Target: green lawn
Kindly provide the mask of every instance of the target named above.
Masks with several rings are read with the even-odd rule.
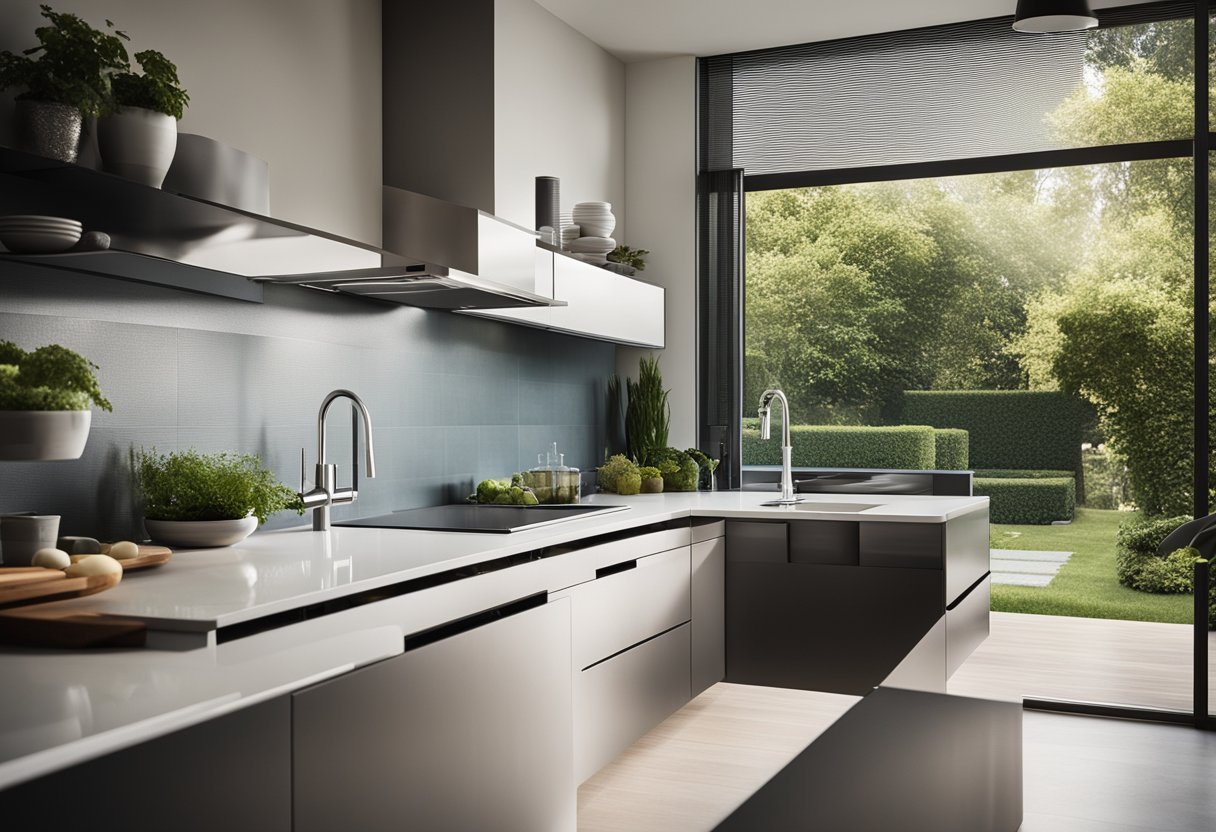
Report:
[[[992,586],[992,610],[997,611],[1175,623],[1192,623],[1192,595],[1155,595],[1126,588],[1117,582],[1114,562],[1115,536],[1121,522],[1133,516],[1126,512],[1079,508],[1074,523],[1064,526],[1020,525],[991,525],[991,544],[993,548],[1075,552],[1047,588],[1004,586]]]

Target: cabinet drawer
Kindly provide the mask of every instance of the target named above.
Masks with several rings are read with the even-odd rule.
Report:
[[[928,523],[862,522],[859,528],[859,562],[861,566],[877,567],[943,569],[943,524]]]
[[[728,561],[738,563],[786,563],[788,559],[788,530],[786,522],[729,520],[726,524],[727,550],[726,557]]]
[[[990,576],[986,576],[983,580],[960,599],[946,611],[946,672],[947,678],[953,675],[962,664],[989,635],[990,591]]]
[[[610,761],[618,754],[689,701],[690,624],[683,624],[677,628],[583,671],[575,671],[574,690],[574,733],[575,781],[581,783]]]
[[[689,547],[683,547],[606,567],[610,569],[636,564],[573,588],[568,592],[572,605],[572,631],[573,669],[580,670],[691,619],[691,572]]]

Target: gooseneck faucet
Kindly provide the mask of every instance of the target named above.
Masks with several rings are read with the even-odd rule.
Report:
[[[788,401],[784,393],[779,389],[769,389],[764,392],[760,399],[759,410],[761,438],[766,441],[771,437],[771,404],[774,398],[781,402],[783,423],[782,440],[782,467],[779,504],[792,504],[798,502],[794,489],[792,478],[792,460],[791,423]]]
[[[304,507],[313,511],[313,530],[318,531],[328,530],[330,526],[330,506],[337,504],[353,503],[358,497],[359,463],[359,423],[361,418],[366,444],[366,477],[375,478],[375,470],[372,425],[370,415],[363,401],[353,392],[343,389],[333,391],[326,396],[319,410],[317,423],[318,435],[318,451],[314,487],[308,492],[304,492],[305,451],[301,448],[301,481],[300,494]],[[352,482],[349,488],[337,489],[337,465],[326,461],[326,423],[328,408],[338,398],[348,398],[352,403]]]

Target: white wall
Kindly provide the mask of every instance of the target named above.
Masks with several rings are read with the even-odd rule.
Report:
[[[630,245],[651,250],[642,278],[665,288],[666,346],[659,361],[665,384],[670,390],[671,421],[670,442],[674,447],[695,447],[697,426],[696,369],[697,365],[695,180],[696,170],[696,61],[691,55],[626,65],[626,208],[630,221]],[[639,356],[647,351],[618,348],[617,363],[619,375],[637,377]]]
[[[174,61],[192,100],[179,129],[210,136],[268,161],[270,170],[272,215],[378,245],[381,235],[381,53],[380,0],[52,0],[55,10],[76,13],[100,29],[108,17],[131,35],[128,52],[155,48]],[[0,6],[0,49],[20,50],[36,44],[32,30],[42,22],[36,0],[5,0]]]
[[[626,210],[625,161],[626,156],[625,65],[531,0],[495,0],[495,214],[530,228],[534,225],[534,178],[542,174],[560,177],[562,211],[569,211],[577,201],[611,201],[619,222],[614,237],[624,243]]]

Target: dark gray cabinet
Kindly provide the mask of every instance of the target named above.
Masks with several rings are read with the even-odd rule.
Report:
[[[335,830],[500,830],[504,832],[572,832],[576,825],[576,792],[572,774],[571,650],[569,601],[564,599],[515,612],[468,629],[434,634],[437,639],[395,657],[292,694],[294,817],[297,832],[331,832]]]
[[[987,577],[989,562],[986,513],[979,512],[942,523],[904,523],[825,521],[731,521],[727,523],[726,576],[726,681],[731,682],[863,695],[886,681],[937,690],[944,689],[946,679],[988,634]]]
[[[75,829],[161,832],[170,829],[180,832],[285,832],[291,829],[290,701],[284,696],[68,768],[0,792],[0,824],[6,829],[34,832]]]

